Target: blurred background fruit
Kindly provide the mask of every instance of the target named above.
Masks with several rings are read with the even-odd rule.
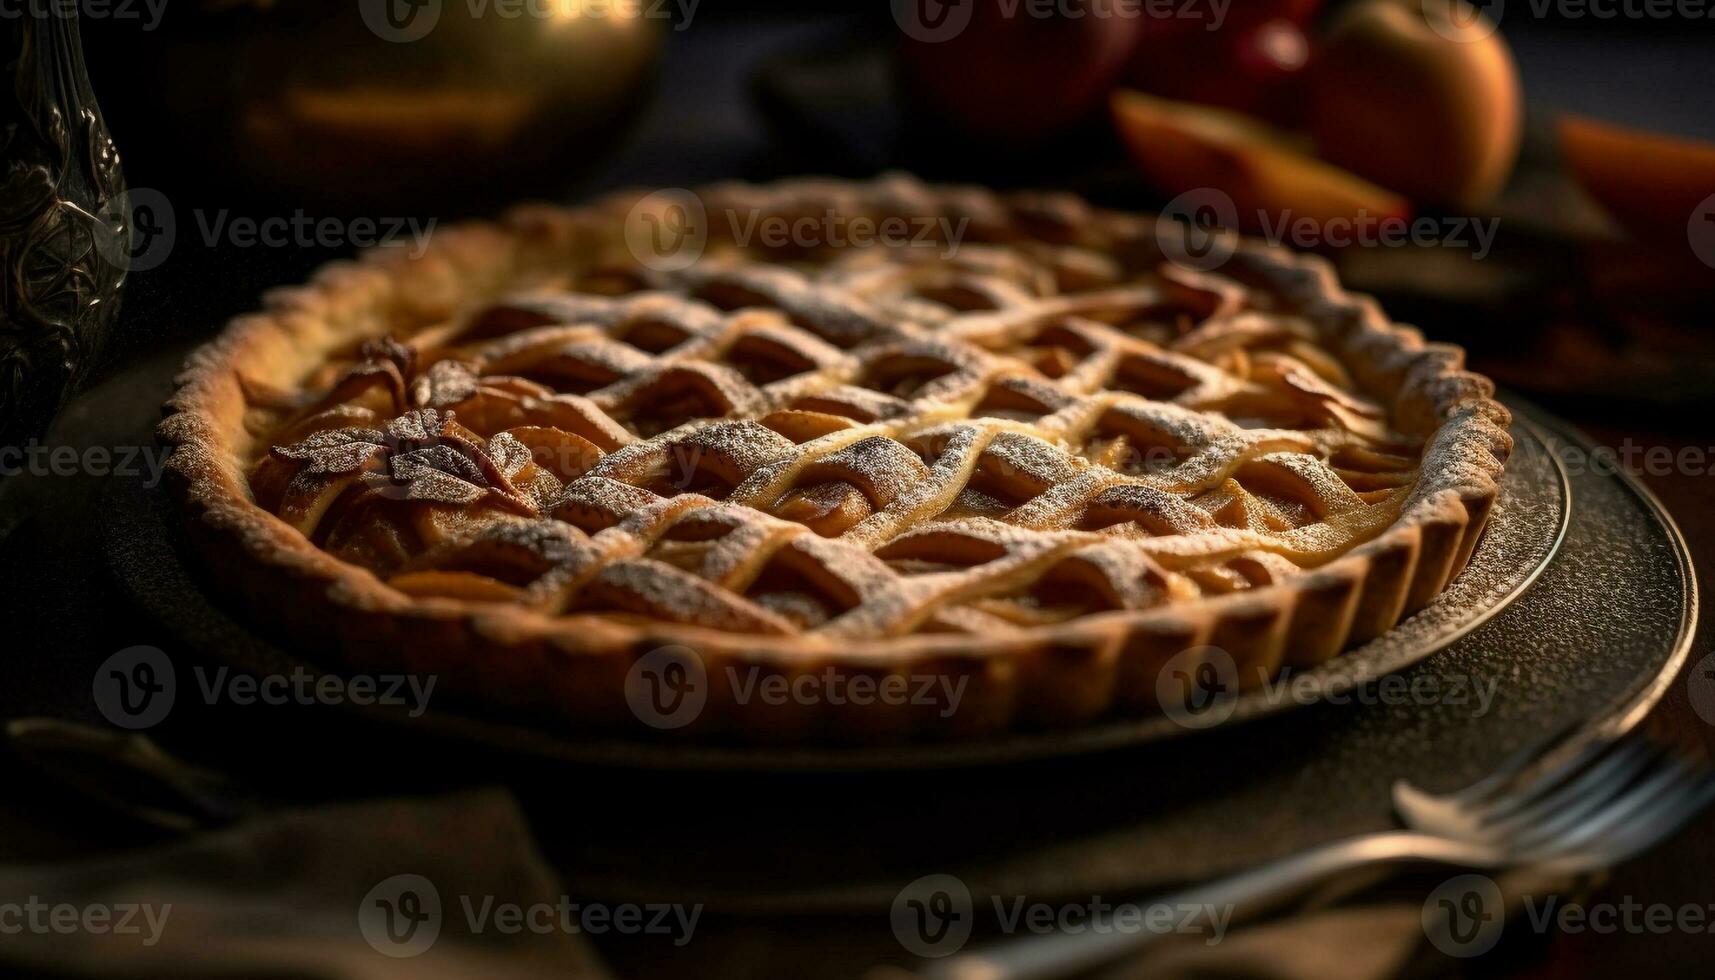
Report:
[[[1145,179],[1169,197],[1201,188],[1217,188],[1232,199],[1241,229],[1255,233],[1266,232],[1283,220],[1311,219],[1321,226],[1334,219],[1356,222],[1409,218],[1412,210],[1410,200],[1310,155],[1306,142],[1244,115],[1215,107],[1168,100],[1123,90],[1114,95],[1113,112],[1117,129]]]
[[[1523,121],[1522,95],[1515,63],[1495,24],[1461,0],[1362,0],[1344,10],[1323,40],[1308,71],[1307,104],[1309,126],[1322,156],[1363,176],[1421,200],[1470,209],[1488,204],[1509,176],[1518,153]]]
[[[1068,16],[1063,7],[1052,8],[1049,16],[1036,16],[1035,8],[1013,0],[963,0],[971,4],[969,23],[948,40],[927,40],[905,34],[902,60],[911,96],[965,132],[1002,147],[1026,148],[1071,130],[1098,114],[1133,50],[1142,21],[1136,17]]]
[[[1126,82],[1133,88],[1175,99],[1203,102],[1254,114],[1281,123],[1293,123],[1302,117],[1302,73],[1311,56],[1311,24],[1322,6],[1322,0],[1254,0],[1232,4],[1221,18],[1211,5],[1195,4],[1180,9],[1203,16],[1166,16],[1144,20],[1126,71]]]
[[[1618,221],[1640,239],[1666,238],[1677,243],[1705,200],[1715,195],[1715,143],[1626,128],[1570,114],[1558,118],[1556,128],[1560,151],[1575,179]]]

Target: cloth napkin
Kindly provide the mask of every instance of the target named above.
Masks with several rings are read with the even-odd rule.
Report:
[[[594,980],[607,976],[583,938],[565,932],[504,934],[488,928],[473,936],[457,897],[527,906],[560,900],[556,878],[538,852],[516,800],[504,790],[478,790],[419,800],[390,800],[281,811],[234,827],[115,857],[66,864],[0,867],[0,902],[18,909],[1,913],[0,965],[73,976],[209,978],[279,976],[357,980],[388,977]],[[430,882],[444,904],[434,942],[408,959],[381,933],[378,948],[365,935],[386,927],[384,902],[398,903],[400,888],[381,884],[409,875]],[[89,909],[105,910],[107,922],[90,924],[69,917]]]
[[[509,790],[486,788],[424,798],[384,800],[275,811],[232,827],[129,853],[70,863],[0,866],[0,967],[72,976],[212,978],[274,976],[360,980],[391,977],[595,980],[608,977],[588,937],[564,930],[473,930],[463,904],[529,907],[563,902],[560,882],[533,840],[523,811]],[[1422,923],[1422,890],[1394,889],[1388,898],[1367,898],[1233,930],[1214,946],[1192,941],[1162,945],[1102,973],[1111,978],[1261,977],[1282,980],[1372,980],[1443,975],[1453,962],[1430,949]],[[705,922],[685,948],[650,974],[725,977],[893,976],[877,964],[910,965],[887,927],[887,909],[868,917],[742,917],[726,928]],[[438,933],[410,935],[405,918],[423,916],[422,893],[407,907],[403,893],[433,891],[439,903]],[[91,928],[63,917],[91,909],[106,910],[106,928]],[[1524,885],[1515,877],[1498,879],[1507,896],[1554,886],[1541,880]],[[33,908],[38,928],[14,929]]]

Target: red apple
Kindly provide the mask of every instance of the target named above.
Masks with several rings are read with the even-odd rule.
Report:
[[[1222,106],[1282,123],[1297,122],[1301,73],[1310,58],[1310,42],[1306,28],[1321,6],[1321,0],[1254,0],[1249,4],[1234,3],[1223,19],[1216,19],[1211,6],[1196,5],[1190,8],[1206,16],[1153,18],[1146,23],[1127,68],[1127,82],[1137,89],[1175,99]]]
[[[1172,6],[1170,15],[1147,18],[1144,36],[1149,39],[1180,37],[1190,34],[1206,34],[1234,36],[1267,21],[1284,20],[1304,28],[1311,23],[1323,7],[1323,0],[1235,0],[1223,11],[1218,11],[1214,3],[1186,3],[1182,1]]]
[[[1077,126],[1099,112],[1124,69],[1143,22],[1140,17],[1096,14],[1110,7],[1099,5],[1069,17],[1064,4],[1045,9],[1021,0],[970,0],[969,22],[946,38],[926,39],[933,32],[904,30],[903,59],[908,95],[973,135],[1001,146],[1029,146]],[[958,6],[945,0],[902,0],[949,8]]]

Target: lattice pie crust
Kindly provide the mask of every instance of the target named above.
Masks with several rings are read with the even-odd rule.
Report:
[[[251,610],[307,642],[335,645],[354,668],[435,671],[444,689],[593,726],[635,725],[623,691],[636,658],[670,643],[694,649],[711,682],[696,730],[770,738],[978,734],[1155,709],[1161,664],[1205,644],[1224,650],[1250,679],[1327,660],[1429,602],[1464,567],[1491,509],[1510,440],[1489,382],[1462,369],[1463,353],[1389,322],[1370,299],[1341,292],[1325,262],[1247,240],[1213,272],[1190,271],[1164,257],[1153,218],[1097,210],[1065,195],[1002,195],[890,177],[866,184],[816,180],[704,188],[710,240],[700,262],[659,272],[635,259],[624,232],[655,199],[628,192],[583,208],[521,207],[496,224],[443,229],[417,259],[384,250],[322,270],[308,286],[280,291],[193,356],[161,429],[202,550]],[[958,711],[910,703],[769,703],[741,698],[729,680],[748,673],[957,679]],[[933,247],[734,244],[746,221],[832,215],[964,229],[962,240]]]

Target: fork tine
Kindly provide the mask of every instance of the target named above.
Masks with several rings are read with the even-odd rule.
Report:
[[[1613,845],[1606,856],[1608,864],[1618,864],[1669,838],[1711,803],[1715,801],[1715,774],[1702,773],[1699,778],[1684,788],[1674,800],[1665,802],[1644,820],[1623,828],[1622,833],[1610,839]]]
[[[1480,815],[1478,823],[1486,831],[1501,835],[1509,835],[1527,827],[1548,827],[1579,819],[1617,794],[1633,779],[1665,760],[1666,754],[1642,740],[1634,740],[1604,756],[1580,773],[1570,774],[1556,786],[1541,788],[1534,785],[1525,793]]]
[[[1701,771],[1686,759],[1675,759],[1666,764],[1660,772],[1642,779],[1623,796],[1615,800],[1613,805],[1592,815],[1586,822],[1582,830],[1575,833],[1574,839],[1592,840],[1609,836],[1625,826],[1628,821],[1645,817],[1675,789],[1694,781]]]
[[[1529,743],[1510,755],[1493,771],[1468,787],[1448,795],[1447,799],[1466,805],[1475,805],[1492,799],[1507,788],[1522,773],[1544,757],[1581,727],[1581,721],[1574,720],[1564,723],[1543,738]]]
[[[1543,770],[1520,779],[1521,774],[1544,761],[1538,750],[1545,744],[1559,744],[1561,731],[1512,755],[1495,773],[1460,791],[1441,796],[1426,793],[1404,780],[1396,781],[1392,790],[1395,809],[1408,824],[1422,828],[1433,827],[1465,837],[1493,840],[1500,835],[1485,828],[1486,824],[1507,818],[1528,806],[1534,811],[1538,801],[1616,752],[1627,754],[1638,751],[1641,738],[1597,739],[1578,747],[1568,758],[1561,759]]]
[[[1601,767],[1614,757],[1627,758],[1650,749],[1650,742],[1634,734],[1611,740],[1601,740],[1584,747],[1570,758],[1541,773],[1530,776],[1525,783],[1508,793],[1491,798],[1487,805],[1479,804],[1472,808],[1482,824],[1497,821],[1536,803],[1593,769]]]
[[[1582,798],[1569,791],[1557,799],[1558,811],[1546,804],[1541,810],[1542,817],[1511,822],[1508,829],[1513,835],[1507,844],[1515,849],[1529,850],[1560,841],[1559,846],[1571,846],[1583,842],[1591,826],[1611,826],[1610,816],[1617,811],[1622,813],[1638,799],[1648,799],[1652,793],[1667,791],[1693,773],[1686,763],[1663,752],[1653,752],[1646,760],[1615,774],[1605,785],[1591,787]]]
[[[1563,831],[1536,849],[1565,854],[1587,846],[1600,850],[1605,839],[1615,828],[1642,812],[1647,814],[1649,808],[1660,804],[1678,788],[1695,781],[1699,770],[1683,760],[1675,759],[1659,767],[1624,792],[1611,798],[1606,806],[1593,813],[1581,822]]]

